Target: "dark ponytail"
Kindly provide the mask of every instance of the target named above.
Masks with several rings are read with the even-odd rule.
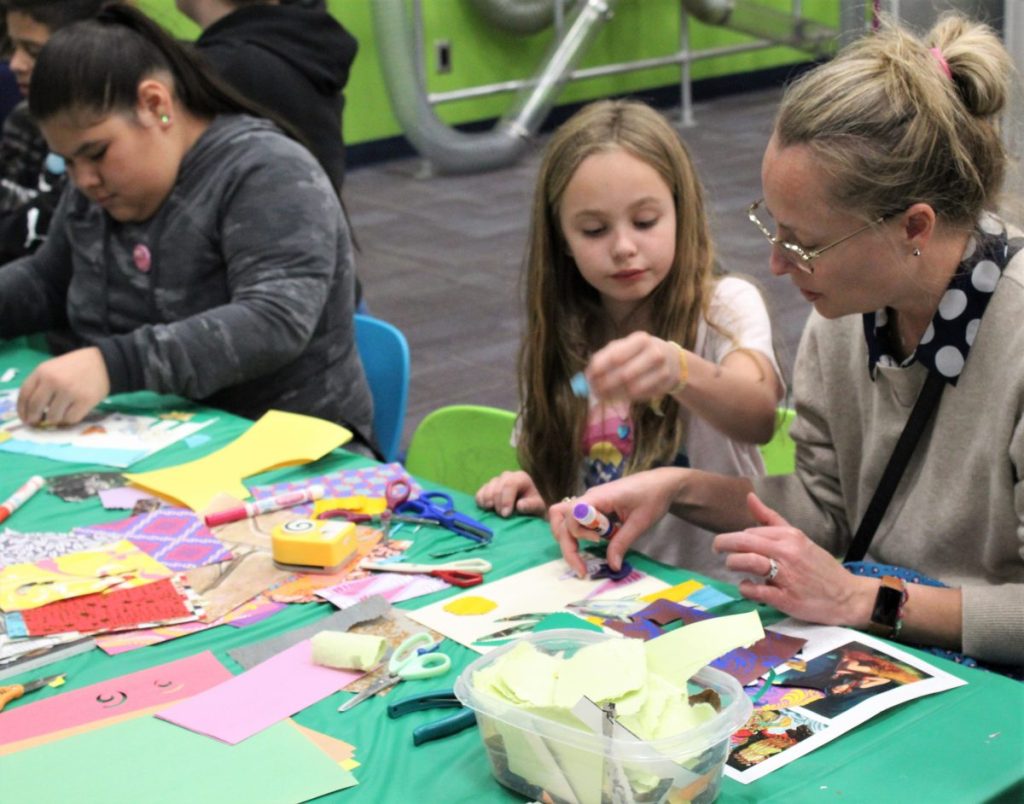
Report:
[[[189,112],[206,119],[222,114],[247,114],[268,118],[294,137],[292,128],[245,98],[212,73],[191,50],[178,43],[144,13],[126,5],[114,3],[104,7],[95,18],[70,25],[54,33],[41,52],[32,73],[29,108],[35,120],[44,121],[69,110],[83,110],[105,116],[113,112],[133,111],[137,106],[139,82],[161,71],[172,75],[177,98]]]

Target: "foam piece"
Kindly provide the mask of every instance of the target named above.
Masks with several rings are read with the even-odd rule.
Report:
[[[377,635],[334,631],[321,631],[311,638],[312,659],[315,664],[328,667],[361,670],[368,670],[376,666],[384,656],[388,643],[384,638]]]

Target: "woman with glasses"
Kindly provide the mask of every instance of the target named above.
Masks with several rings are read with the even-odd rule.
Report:
[[[764,577],[739,584],[742,595],[811,622],[850,626],[1011,666],[1024,665],[1024,313],[1024,242],[1021,232],[993,214],[1008,162],[997,124],[1015,80],[1011,60],[993,30],[949,14],[921,39],[893,24],[855,43],[787,88],[762,163],[763,199],[750,206],[749,217],[771,243],[771,271],[792,281],[814,309],[802,339],[795,370],[797,470],[790,476],[744,480],[677,468],[658,469],[590,490],[583,499],[623,521],[607,552],[616,568],[632,541],[669,510],[719,534],[713,544],[732,570]],[[892,491],[870,543],[871,571],[855,575],[835,559],[846,554],[928,376],[940,395],[904,468],[885,481]],[[552,529],[566,557],[573,558],[582,532],[560,504],[551,511]]]

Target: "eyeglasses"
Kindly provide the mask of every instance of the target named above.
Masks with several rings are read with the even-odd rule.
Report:
[[[755,225],[772,245],[780,247],[791,255],[798,258],[792,262],[799,270],[812,275],[814,270],[810,263],[819,257],[825,252],[876,225],[884,221],[886,216],[881,216],[851,233],[819,249],[806,249],[794,243],[782,241],[767,228],[756,215],[756,211],[763,203],[765,199],[759,199],[749,206],[747,212],[749,220]]]

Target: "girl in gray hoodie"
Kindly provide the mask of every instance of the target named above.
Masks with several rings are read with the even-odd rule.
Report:
[[[309,152],[269,121],[255,117],[245,101],[206,72],[191,55],[142,14],[126,6],[110,6],[96,19],[73,25],[54,34],[40,55],[32,77],[30,108],[52,150],[65,158],[72,182],[59,203],[48,241],[37,253],[0,267],[0,338],[70,325],[82,347],[44,362],[23,382],[18,403],[20,418],[30,423],[75,423],[108,394],[140,390],[179,394],[251,418],[273,408],[312,415],[346,425],[369,444],[373,404],[353,338],[354,270],[350,236],[332,184]]]

